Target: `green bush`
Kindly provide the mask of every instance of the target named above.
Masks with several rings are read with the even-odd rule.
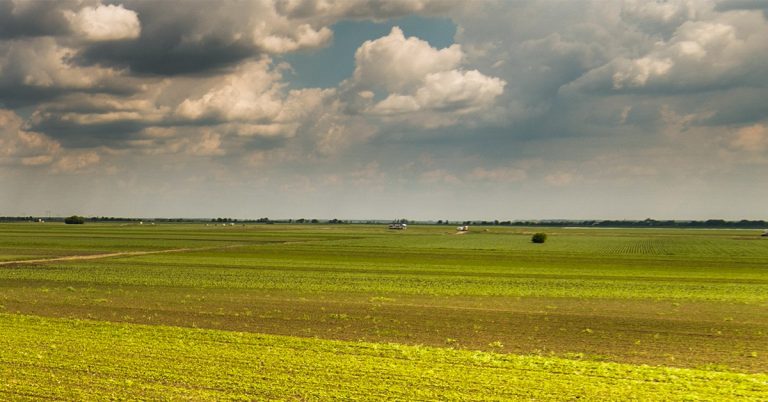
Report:
[[[547,238],[547,235],[544,233],[536,233],[532,236],[531,240],[533,243],[537,243],[540,244],[545,242]]]
[[[71,216],[64,219],[65,224],[84,224],[85,222],[85,218],[80,216]]]

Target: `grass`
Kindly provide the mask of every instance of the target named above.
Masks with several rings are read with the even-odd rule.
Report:
[[[161,353],[170,360],[180,385],[166,384],[159,388],[176,398],[275,397],[318,399],[359,395],[401,385],[355,382],[332,396],[315,393],[321,382],[336,380],[306,374],[306,384],[294,391],[277,387],[271,395],[267,386],[282,374],[264,373],[253,389],[224,386],[225,393],[197,392],[208,388],[182,376],[191,362],[168,345],[165,335],[153,340],[150,328],[177,336],[221,337],[231,332],[238,339],[268,339],[265,348],[298,341],[296,350],[328,350],[329,344],[355,348],[381,347],[415,351],[417,357],[401,370],[432,371],[422,376],[443,385],[433,394],[392,393],[392,399],[457,399],[470,394],[458,378],[461,359],[477,354],[491,360],[540,362],[531,378],[519,372],[484,368],[476,375],[493,377],[486,386],[498,385],[495,381],[527,387],[538,381],[551,381],[557,399],[616,399],[643,394],[646,384],[627,373],[674,373],[681,380],[665,386],[672,400],[691,395],[707,399],[725,398],[725,392],[708,389],[701,379],[711,375],[738,388],[745,384],[758,384],[756,390],[764,393],[768,337],[768,239],[759,237],[760,231],[738,230],[547,229],[546,244],[531,244],[532,229],[487,227],[456,237],[451,227],[414,226],[405,231],[388,231],[380,226],[263,225],[251,226],[158,225],[154,226],[91,224],[76,227],[51,224],[1,224],[0,229],[0,261],[8,261],[113,252],[192,248],[198,251],[0,266],[0,320],[30,334],[39,326],[53,328],[36,336],[36,345],[60,344],[89,333],[129,332],[144,340],[146,354]],[[574,372],[601,367],[616,378],[595,389],[540,368],[574,363]],[[25,348],[22,338],[7,336],[6,351],[0,351],[0,359],[10,364],[21,358],[7,351]],[[253,375],[239,357],[214,363],[224,372],[232,368],[245,377]],[[120,390],[139,399],[158,395],[151,384]],[[547,395],[527,390],[514,394],[487,394],[488,399],[535,398]],[[21,397],[28,384],[16,378],[3,391]],[[26,376],[40,379],[50,368],[34,365],[23,368]],[[77,394],[66,394],[62,385],[47,396],[81,399]],[[291,360],[282,367],[289,372],[309,363]],[[458,359],[438,366],[435,357],[446,353]],[[333,371],[357,370],[335,360]],[[118,373],[112,380],[145,384]],[[124,364],[143,364],[150,372],[156,364],[138,360]],[[96,359],[101,352],[92,352],[82,359]],[[103,394],[81,394],[85,398],[102,398]],[[63,369],[59,382],[73,374]],[[56,363],[69,368],[65,357]]]

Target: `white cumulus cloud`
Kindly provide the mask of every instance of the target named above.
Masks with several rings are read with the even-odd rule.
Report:
[[[351,82],[359,88],[368,88],[385,91],[387,95],[384,99],[372,106],[369,110],[373,115],[390,116],[419,112],[452,112],[469,113],[489,105],[502,93],[506,82],[499,78],[487,76],[476,70],[465,71],[461,66],[465,56],[459,45],[455,45],[441,49],[434,48],[427,42],[415,37],[406,37],[400,28],[394,27],[388,35],[379,39],[365,42],[356,52],[356,68]]]
[[[390,92],[403,92],[412,90],[421,83],[426,75],[450,70],[458,67],[462,60],[463,54],[460,46],[455,44],[447,48],[437,49],[430,46],[428,42],[415,37],[406,38],[402,30],[398,27],[393,27],[389,35],[372,41],[366,41],[356,52],[355,56],[356,66],[353,78],[359,83],[367,87],[380,87]]]
[[[571,87],[604,90],[609,87],[617,91],[627,91],[647,89],[670,91],[683,91],[698,90],[751,79],[758,75],[765,75],[765,69],[760,67],[765,63],[768,38],[768,27],[755,15],[744,15],[737,19],[733,16],[718,15],[707,21],[688,21],[679,25],[667,40],[656,41],[644,54],[634,58],[619,56],[604,65],[590,71],[570,84]]]
[[[326,27],[322,27],[318,30],[307,24],[303,24],[298,26],[289,33],[278,33],[268,31],[273,28],[264,23],[258,24],[253,34],[254,44],[266,51],[270,53],[280,54],[308,48],[317,48],[322,46],[329,42],[333,35],[332,31]]]
[[[492,103],[494,99],[503,92],[505,82],[499,78],[486,76],[476,70],[466,71],[452,70],[426,75],[423,86],[417,90],[415,97],[421,105],[438,109],[452,109],[483,105]]]
[[[197,98],[184,100],[177,108],[176,113],[179,117],[192,120],[203,119],[238,120],[248,120],[253,121],[274,119],[280,111],[282,106],[280,90],[280,73],[270,69],[269,60],[262,61],[245,64],[234,73],[222,79],[220,84],[216,86],[202,96]]]
[[[134,39],[139,37],[141,30],[141,25],[138,16],[136,12],[125,8],[121,5],[113,5],[99,5],[95,7],[84,7],[76,13],[70,12],[69,16],[70,22],[75,32],[92,41],[110,41],[117,40]]]

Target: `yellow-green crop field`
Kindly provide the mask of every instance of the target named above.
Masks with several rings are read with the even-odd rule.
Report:
[[[675,230],[548,228],[546,244],[531,244],[530,235],[541,228],[475,227],[460,236],[450,226],[414,226],[405,231],[389,231],[382,225],[277,225],[207,226],[203,224],[135,225],[101,224],[72,225],[46,224],[0,224],[0,400],[54,399],[59,400],[555,400],[768,400],[768,239],[751,230]]]

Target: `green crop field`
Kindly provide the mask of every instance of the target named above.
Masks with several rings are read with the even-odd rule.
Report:
[[[265,225],[209,226],[202,224],[134,225],[100,224],[73,225],[49,224],[0,224],[0,400],[55,399],[344,400],[768,400],[768,240],[755,230],[701,230],[472,227],[469,233],[458,235],[450,226],[414,226],[405,231],[389,231],[382,225]],[[535,230],[549,234],[545,245],[529,242]]]

